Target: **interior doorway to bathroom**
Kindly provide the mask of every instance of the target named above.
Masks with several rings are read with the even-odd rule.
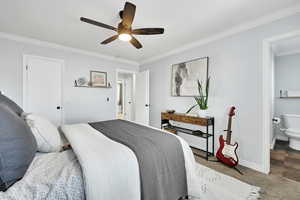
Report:
[[[300,81],[299,77],[300,71],[300,32],[293,32],[264,41],[264,66],[263,71],[264,94],[263,114],[264,112],[264,129],[263,133],[264,143],[264,172],[269,173],[294,180],[300,182],[300,121],[296,122],[300,119]],[[298,139],[297,135],[297,131],[290,131],[299,129],[299,147],[297,144]]]

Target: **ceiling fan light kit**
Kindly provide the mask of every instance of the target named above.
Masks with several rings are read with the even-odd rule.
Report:
[[[119,40],[127,42],[131,40],[132,38],[132,36],[131,35],[126,33],[123,33],[118,35]]]
[[[80,19],[81,21],[104,28],[112,30],[118,33],[115,35],[101,42],[101,44],[105,45],[117,39],[121,40],[122,41],[130,42],[134,47],[138,49],[142,48],[142,44],[132,35],[150,35],[163,34],[165,29],[161,28],[144,28],[136,29],[132,30],[132,26],[133,20],[135,15],[136,7],[135,5],[129,2],[126,2],[123,10],[119,12],[119,14],[122,20],[118,25],[118,28],[99,22],[87,18],[81,17]]]

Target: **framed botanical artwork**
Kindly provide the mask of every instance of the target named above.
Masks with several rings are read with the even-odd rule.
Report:
[[[90,83],[92,87],[107,87],[107,74],[106,72],[94,71],[90,71]]]
[[[172,65],[171,91],[171,95],[174,96],[197,96],[199,95],[197,82],[198,80],[203,83],[205,88],[206,79],[207,81],[208,77],[208,72],[209,58],[207,57],[203,57],[205,58],[201,58],[192,60],[185,62]]]

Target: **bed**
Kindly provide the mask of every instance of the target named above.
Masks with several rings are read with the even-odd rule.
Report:
[[[40,200],[44,199],[89,200],[117,200],[121,199],[140,200],[175,200],[191,196],[195,199],[217,200],[221,197],[225,200],[258,199],[259,195],[259,188],[245,184],[200,165],[195,162],[194,156],[189,146],[182,138],[155,128],[123,120],[111,120],[102,122],[65,125],[61,127],[62,133],[73,148],[62,152],[44,153],[36,154],[25,174],[22,178],[4,192],[0,192],[0,200],[24,200],[29,199]],[[240,188],[237,192],[233,193],[229,190]]]

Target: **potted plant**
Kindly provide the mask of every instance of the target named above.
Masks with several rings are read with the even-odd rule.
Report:
[[[198,81],[200,80],[197,81],[198,87],[199,96],[195,96],[194,98],[196,102],[196,104],[191,107],[186,113],[187,114],[191,111],[196,107],[198,106],[199,108],[198,115],[204,117],[208,116],[207,115],[208,104],[209,88],[210,78],[207,78],[206,83],[205,90],[204,90],[202,82]]]

